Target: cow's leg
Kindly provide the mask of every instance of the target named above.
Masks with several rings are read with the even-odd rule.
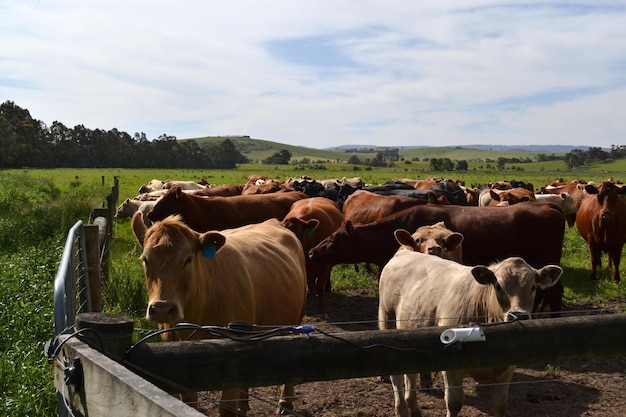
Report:
[[[418,388],[417,381],[417,374],[406,374],[405,377],[405,397],[407,402],[411,417],[422,417],[422,414],[417,402],[417,392]]]
[[[276,413],[278,415],[285,415],[290,414],[288,410],[293,410],[293,401],[295,397],[295,386],[292,384],[285,384],[281,386],[281,392]]]
[[[394,395],[395,413],[396,417],[410,417],[408,405],[406,401],[405,396],[404,375],[392,375],[391,380],[393,388]]]
[[[602,251],[596,247],[596,245],[592,243],[589,243],[589,246],[591,258],[591,265],[592,267],[590,279],[594,281],[597,279],[597,269],[601,262],[601,257]]]
[[[445,384],[445,399],[447,410],[446,417],[456,417],[458,414],[464,402],[463,381],[463,371],[453,370],[451,371],[442,371]]]
[[[491,388],[491,395],[493,406],[494,417],[504,417],[506,416],[509,388],[509,384],[512,378],[515,368],[514,366],[510,366],[495,382]]]
[[[242,388],[239,392],[240,394],[239,399],[238,408],[241,412],[239,413],[244,415],[250,410],[249,401],[248,388],[246,387],[247,388]]]
[[[623,247],[624,246],[620,246],[620,247],[615,249],[608,252],[609,254],[609,258],[613,258],[614,272],[613,279],[614,283],[619,283],[621,279],[620,278],[620,273],[619,269],[621,258],[621,254]]]
[[[432,374],[431,372],[421,372],[420,375],[420,385],[419,387],[424,390],[429,389],[433,387]]]
[[[326,285],[330,280],[331,271],[332,265],[322,265],[318,270],[319,272],[317,278],[316,284],[316,288],[318,300],[318,313],[323,317],[325,316],[325,312],[324,297],[326,291]]]
[[[224,390],[219,404],[219,413],[220,417],[235,417],[239,415],[238,410],[240,398],[240,390],[229,389],[231,390]]]
[[[197,408],[198,402],[198,394],[195,392],[190,392],[186,393],[182,393],[178,395],[179,399],[183,402],[192,407]]]

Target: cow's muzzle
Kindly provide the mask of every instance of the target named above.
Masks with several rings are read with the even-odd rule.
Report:
[[[165,301],[156,301],[149,304],[146,317],[148,320],[153,321],[160,323],[170,323],[180,318],[177,306],[171,302]]]
[[[509,311],[507,314],[507,321],[527,320],[531,319],[531,314],[527,312],[523,311]]]

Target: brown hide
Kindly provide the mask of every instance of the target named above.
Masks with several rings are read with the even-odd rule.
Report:
[[[159,221],[171,215],[178,214],[187,225],[198,232],[238,227],[248,224],[261,222],[271,218],[282,220],[289,211],[293,202],[302,199],[307,198],[306,194],[299,192],[287,192],[241,196],[219,197],[202,197],[187,194],[177,187],[170,190],[159,200],[148,214],[149,219],[153,222]]]
[[[164,329],[180,322],[224,327],[233,322],[242,322],[263,326],[287,326],[300,324],[304,313],[306,293],[305,261],[300,241],[276,219],[239,228],[201,233],[196,232],[180,221],[179,216],[169,217],[147,229],[137,214],[132,219],[133,231],[143,249],[141,256],[143,262],[149,299],[146,314],[147,320],[159,322]],[[221,401],[229,401],[228,405],[220,408],[220,416],[235,416],[237,409],[245,411],[249,409],[247,401],[241,398],[239,390],[224,390]],[[292,409],[293,385],[284,385],[279,404]],[[189,336],[189,331],[175,331],[173,339],[184,340]],[[192,339],[212,338],[206,331],[194,333]]]
[[[588,195],[584,197],[576,216],[576,225],[580,234],[587,242],[590,250],[592,267],[591,276],[592,281],[597,278],[597,268],[601,261],[602,252],[607,252],[610,266],[611,260],[614,266],[613,282],[620,282],[620,275],[619,268],[623,246],[626,241],[626,203],[624,199],[626,195],[626,188],[609,181],[603,181],[599,187],[594,184],[588,184],[585,188]]]
[[[336,230],[343,222],[344,216],[333,201],[323,197],[313,197],[294,202],[290,211],[283,220],[283,225],[293,232],[301,242],[306,258],[306,264],[308,291],[309,296],[316,294],[318,298],[318,313],[323,315],[325,311],[324,302],[324,294],[329,287],[332,265],[328,264],[315,263],[307,256],[310,249],[318,244]]]

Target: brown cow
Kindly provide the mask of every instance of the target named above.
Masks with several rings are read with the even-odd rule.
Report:
[[[241,195],[243,187],[243,185],[216,185],[218,186],[207,187],[198,190],[194,190],[191,194],[199,196],[209,197],[210,196],[223,196],[225,197],[230,196]]]
[[[382,195],[364,190],[357,190],[347,198],[342,207],[342,211],[346,219],[350,220],[354,223],[368,223],[374,221],[391,214],[417,205],[423,205],[428,203],[437,204],[450,204],[443,196],[439,198],[436,193],[431,192],[428,199],[422,199],[398,195]]]
[[[524,188],[518,187],[505,190],[499,190],[489,189],[491,200],[488,205],[493,206],[502,206],[516,204],[522,202],[536,202],[534,192]]]
[[[576,225],[580,234],[587,242],[590,250],[592,267],[591,276],[592,281],[597,278],[597,268],[601,261],[602,252],[607,252],[610,266],[612,260],[614,267],[613,279],[615,283],[620,283],[620,275],[619,268],[623,246],[626,241],[626,201],[626,188],[609,181],[603,181],[599,187],[594,184],[586,184],[585,189],[588,194],[583,200],[576,216]]]
[[[147,229],[137,214],[132,218],[132,230],[143,248],[142,257],[149,298],[146,319],[160,323],[161,328],[169,328],[180,321],[200,325],[223,326],[236,322],[275,326],[300,324],[303,316],[306,296],[306,282],[305,261],[300,241],[276,219],[229,230],[198,233],[183,223],[179,216],[172,216]],[[238,390],[224,390],[220,407],[220,416],[236,416],[240,409],[244,414],[249,408],[245,397],[241,397]],[[279,406],[292,409],[294,392],[294,385],[285,385],[282,390]],[[176,331],[172,338],[183,340],[189,335],[182,331]],[[210,337],[206,332],[197,332],[192,338],[197,339]]]
[[[421,226],[443,221],[446,227],[463,235],[463,265],[486,265],[511,256],[521,256],[533,267],[540,268],[548,264],[559,264],[562,253],[565,223],[562,211],[552,204],[520,203],[502,207],[482,207],[451,205],[421,205],[406,209],[368,224],[354,225],[348,221],[308,253],[313,261],[336,264],[343,263],[371,262],[382,268],[395,253],[399,245],[394,236],[395,229],[416,229]],[[563,284],[557,284],[546,293],[539,294],[536,300],[538,304],[535,311],[543,310],[548,302],[553,313],[562,311]]]
[[[577,208],[580,208],[583,199],[586,195],[585,188],[588,181],[576,179],[562,185],[556,186],[548,185],[541,188],[541,193],[558,194],[565,192],[570,194]]]
[[[384,330],[391,327],[402,328],[412,328],[432,325],[443,326],[465,325],[471,322],[501,322],[529,318],[533,307],[536,287],[546,289],[558,282],[563,270],[555,264],[536,269],[527,264],[521,257],[511,257],[490,266],[467,266],[418,252],[399,250],[382,270],[379,288],[379,329]],[[463,405],[463,375],[468,374],[481,383],[490,384],[494,403],[494,416],[502,417],[506,414],[509,383],[515,370],[515,366],[465,370],[444,370],[445,396],[448,417],[456,417]],[[395,414],[400,417],[421,416],[416,397],[416,375],[392,375],[392,380],[395,402]]]
[[[333,232],[342,224],[344,217],[337,207],[336,203],[324,197],[314,197],[294,202],[289,213],[284,217],[282,224],[294,233],[302,244],[304,254],[308,255],[308,251],[319,243]],[[325,315],[324,294],[330,281],[332,265],[313,262],[306,256],[306,267],[308,290],[309,297],[316,294],[318,299],[318,314]]]
[[[452,260],[462,264],[462,247],[463,235],[452,231],[445,226],[444,222],[439,222],[432,225],[421,226],[412,234],[404,229],[397,229],[394,233],[396,239],[402,248],[420,252],[426,254],[434,255],[442,258]]]
[[[159,221],[173,214],[180,214],[183,221],[193,229],[199,232],[237,227],[253,223],[257,223],[272,218],[282,220],[289,211],[293,202],[308,197],[303,193],[294,191],[292,192],[223,197],[218,196],[210,197],[203,197],[186,194],[180,188],[176,187],[163,196],[148,214],[149,219],[153,222]]]

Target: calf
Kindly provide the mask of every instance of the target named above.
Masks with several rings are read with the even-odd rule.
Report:
[[[560,278],[563,269],[556,265],[548,265],[540,269],[533,268],[521,258],[513,257],[489,266],[465,266],[452,261],[412,251],[399,250],[384,267],[380,279],[378,320],[381,331],[390,328],[412,328],[432,325],[441,326],[455,326],[475,322],[500,322],[530,317],[534,302],[536,288],[547,288],[553,286]],[[463,404],[463,376],[467,373],[481,383],[492,384],[492,398],[494,405],[494,416],[502,417],[506,414],[508,391],[508,385],[514,372],[514,365],[504,368],[461,370],[444,370],[445,396],[448,417],[456,417]],[[394,391],[396,416],[403,417],[421,415],[416,398],[416,374],[406,375],[395,375],[391,377]]]

